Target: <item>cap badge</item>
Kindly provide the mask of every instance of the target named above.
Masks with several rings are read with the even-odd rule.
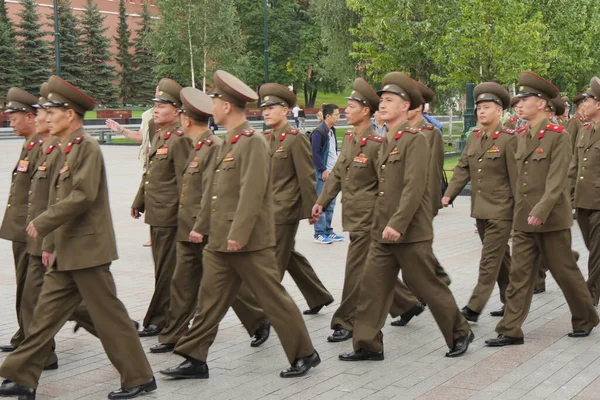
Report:
[[[523,91],[524,90],[524,86],[520,86],[519,91]]]
[[[391,85],[385,85],[383,89],[384,90],[388,90],[390,86]]]
[[[12,102],[8,102],[7,107],[12,107]]]
[[[52,99],[53,97],[53,93],[51,93],[48,95],[48,99]]]
[[[264,99],[266,101],[270,100],[269,99],[269,96],[265,96]]]
[[[485,94],[481,94],[479,97],[479,99],[481,99],[485,98]]]
[[[159,96],[162,96],[164,92],[163,91],[159,91]]]

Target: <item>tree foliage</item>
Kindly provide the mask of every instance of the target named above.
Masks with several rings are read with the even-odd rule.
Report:
[[[15,37],[11,22],[7,15],[6,6],[4,0],[0,0],[0,60],[3,60],[0,63],[0,100],[4,101],[9,88],[15,86],[20,86],[22,77],[18,64],[18,55]]]
[[[146,104],[150,103],[154,93],[156,84],[157,83],[152,70],[155,60],[150,48],[149,39],[152,32],[152,17],[149,11],[148,4],[144,2],[141,16],[141,20],[134,43],[134,74],[134,88],[132,98],[132,102],[136,104]]]
[[[125,0],[120,0],[119,7],[119,21],[116,40],[118,50],[115,58],[119,66],[119,96],[123,104],[127,104],[131,98],[134,91],[133,87],[134,83],[133,68],[133,57],[130,51],[131,43],[131,34],[127,19]]]
[[[44,37],[48,33],[41,31],[42,25],[39,20],[39,16],[36,10],[37,5],[35,0],[22,0],[23,10],[19,13],[21,20],[17,27],[16,35],[17,33],[19,55],[18,59],[20,72],[28,79],[23,80],[22,89],[23,89],[37,96],[39,92],[41,84],[47,80],[50,74],[51,62],[49,46]]]
[[[85,71],[81,56],[81,32],[79,26],[79,20],[73,15],[70,0],[58,0],[58,16],[59,28],[58,30],[60,39],[59,43],[61,71],[61,77],[77,87],[83,87],[83,82],[86,78]],[[51,23],[53,23],[53,16],[49,16]]]

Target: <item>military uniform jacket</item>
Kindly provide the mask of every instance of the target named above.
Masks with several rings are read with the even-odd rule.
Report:
[[[258,134],[245,122],[227,134],[215,163],[216,167],[212,188],[210,208],[211,212],[210,223],[210,240],[206,249],[221,252],[227,252],[227,241],[232,240],[243,245],[241,252],[255,251],[275,246],[275,231],[271,182],[269,173],[270,162],[266,140],[262,134]]]
[[[60,167],[50,191],[50,199],[48,209],[32,221],[40,236],[44,237],[52,233],[55,252],[53,267],[63,271],[83,269],[104,265],[118,258],[110,208],[105,167],[98,141],[86,134],[81,128],[70,135],[67,142],[63,143],[64,161]]]
[[[206,211],[201,208],[204,203],[203,197],[205,192],[210,191],[211,182],[215,170],[214,165],[222,140],[214,135],[210,129],[203,133],[192,143],[194,147],[189,156],[187,162],[187,166],[183,175],[181,193],[179,201],[178,224],[178,230],[176,239],[179,241],[189,241],[189,234],[193,230],[203,234],[208,235],[210,211],[206,217]],[[211,204],[207,203],[204,207],[209,208]]]
[[[517,131],[518,146],[515,156],[517,164],[518,176],[515,197],[515,208],[513,222],[513,229],[528,232],[547,232],[568,229],[572,226],[572,211],[567,180],[571,155],[570,139],[566,130],[561,126],[548,124],[549,120],[545,119],[536,127],[526,126]],[[529,216],[535,216],[544,223],[540,226],[529,225],[527,221]]]
[[[292,129],[288,123],[281,131],[266,131],[264,135],[269,145],[269,152],[271,159],[271,176],[273,195],[275,224],[293,224],[312,215],[312,207],[315,203],[317,197],[316,192],[316,179],[310,144],[306,136],[300,133],[299,129]]]
[[[41,154],[36,165],[35,165],[29,193],[29,199],[26,225],[45,211],[48,207],[50,190],[57,173],[64,163],[59,138],[49,136],[44,142],[41,149]],[[41,239],[33,239],[27,235],[27,253],[37,256],[42,256],[42,243]],[[52,247],[43,249],[52,252]]]
[[[574,207],[592,210],[600,210],[600,129],[590,123],[585,123],[580,131],[583,132],[578,141],[575,150],[571,163],[569,175],[570,188],[574,196]]]
[[[13,171],[7,206],[0,230],[0,238],[12,241],[21,242],[25,243],[27,235],[25,231],[28,203],[28,193],[30,189],[30,184],[31,178],[35,170],[35,166],[40,155],[43,141],[40,135],[35,135],[30,139],[24,142],[19,159]]]
[[[505,220],[509,221],[513,219],[514,203],[514,191],[516,190],[517,172],[515,157],[517,146],[517,138],[514,130],[503,129],[501,123],[493,131],[485,136],[482,129],[475,129],[469,138],[458,163],[454,170],[453,176],[446,191],[445,196],[453,200],[458,196],[467,183],[471,180],[471,217],[479,219]]]
[[[442,133],[432,124],[426,123],[424,119],[421,119],[414,127],[424,134],[429,141],[431,152],[429,170],[428,182],[433,214],[434,216],[438,214],[438,210],[442,208],[441,199],[442,195],[441,188],[444,159],[444,147]]]
[[[376,241],[384,243],[399,243],[382,240],[382,234],[385,227],[389,226],[401,234],[400,243],[420,242],[433,239],[431,204],[427,183],[430,152],[430,148],[427,138],[415,128],[411,128],[407,120],[399,126],[387,133],[387,142],[382,147],[377,166],[379,181],[379,193],[375,204],[372,237]]]
[[[147,166],[142,178],[138,192],[131,207],[145,213],[145,222],[151,226],[170,227],[177,227],[177,217],[179,206],[180,191],[184,172],[187,166],[187,160],[192,148],[191,140],[184,136],[178,125],[174,124],[160,129],[154,136],[148,156]]]
[[[370,125],[366,132],[346,131],[340,154],[336,163],[330,174],[318,199],[317,203],[326,208],[341,190],[342,194],[342,221],[344,231],[355,232],[370,232],[372,226],[374,205],[379,192],[378,187],[377,164],[384,137],[374,133]]]
[[[572,147],[574,152],[576,151],[575,147],[579,141],[579,140],[586,130],[584,126],[586,123],[590,123],[583,117],[577,113],[567,122],[566,128],[570,135]]]

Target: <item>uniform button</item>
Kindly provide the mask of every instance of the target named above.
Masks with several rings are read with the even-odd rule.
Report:
[[[386,179],[382,178],[381,177],[380,182],[384,182],[384,180]]]
[[[212,200],[216,200],[217,198],[217,196],[212,196]]]
[[[528,174],[528,172],[524,172],[524,175],[527,176]]]
[[[11,207],[11,204],[8,204],[7,207]]]
[[[478,179],[478,183],[482,183],[482,180],[480,179]]]
[[[525,194],[522,196],[526,197],[529,195]]]
[[[380,193],[379,191],[379,196],[383,196],[384,194],[384,193],[382,190]]]
[[[481,173],[482,171],[482,169],[478,169],[478,173]]]
[[[526,187],[527,187],[527,183],[523,183],[523,186]]]
[[[381,169],[385,169],[386,165],[385,167],[385,164],[381,166]]]
[[[18,174],[15,172],[14,171],[13,176],[16,176]]]
[[[217,169],[216,172],[220,172],[220,169]]]
[[[589,150],[590,149],[586,149],[585,152],[587,153]]]
[[[582,170],[585,170],[585,167],[582,167]]]
[[[182,198],[184,198],[184,194],[182,192],[181,197]]]
[[[479,160],[478,158],[478,162],[482,162],[482,161],[481,157]]]
[[[150,164],[154,163],[152,162],[154,161],[150,161]]]
[[[61,200],[57,197],[56,200],[57,202]]]
[[[216,210],[217,209],[212,209],[212,212],[215,212]]]
[[[31,206],[31,203],[28,203],[28,206]]]
[[[32,191],[29,191],[28,194],[31,195],[32,193]]]
[[[150,171],[149,172],[148,170],[147,175],[150,175]]]
[[[587,161],[587,158],[584,158],[583,161]]]
[[[179,206],[180,209],[184,207],[183,206],[181,203]]]
[[[184,183],[183,182],[182,187],[186,187],[186,184]]]
[[[477,193],[481,193],[481,190],[477,190]]]
[[[148,185],[149,183],[149,181],[145,181],[145,185]]]
[[[526,166],[528,163],[529,165],[529,161],[525,161]]]
[[[582,176],[581,175],[580,180],[583,180],[585,178]]]

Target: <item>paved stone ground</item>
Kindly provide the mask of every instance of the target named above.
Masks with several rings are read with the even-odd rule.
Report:
[[[222,323],[216,341],[209,354],[210,379],[199,381],[169,381],[157,373],[160,369],[179,363],[181,358],[174,355],[148,355],[158,380],[159,390],[144,397],[162,399],[301,399],[440,399],[600,399],[600,333],[594,332],[588,339],[571,339],[565,336],[570,329],[570,316],[563,297],[555,282],[549,277],[546,294],[535,296],[525,328],[526,342],[524,346],[494,349],[484,347],[484,340],[495,336],[494,329],[497,319],[484,314],[473,328],[476,338],[466,356],[456,359],[444,358],[446,346],[430,313],[426,312],[403,328],[385,327],[385,362],[344,363],[337,360],[338,353],[351,349],[351,343],[330,344],[326,342],[330,319],[341,297],[347,241],[326,246],[312,243],[312,228],[302,222],[297,239],[297,248],[309,258],[322,280],[337,300],[318,315],[304,318],[323,363],[302,379],[285,380],[278,377],[278,372],[288,365],[275,333],[262,347],[254,349],[249,346],[249,339],[233,313],[229,313]],[[150,250],[140,245],[148,239],[148,226],[129,217],[129,209],[141,176],[141,166],[137,158],[137,147],[103,147],[108,172],[113,216],[121,258],[112,265],[119,295],[133,318],[142,320],[153,289],[153,269]],[[118,375],[108,360],[99,341],[85,332],[72,334],[72,323],[68,323],[56,337],[60,370],[43,373],[38,391],[38,399],[104,399],[109,391],[119,386]],[[435,222],[436,236],[434,251],[453,279],[451,288],[460,307],[466,303],[476,280],[480,246],[469,211],[469,198],[458,198],[454,208],[444,210]],[[10,242],[0,241],[0,302],[4,305],[0,311],[0,341],[5,344],[15,330],[14,301],[14,274]],[[21,141],[2,141],[3,150],[0,159],[0,204],[3,209],[6,202],[10,176]],[[581,252],[580,264],[586,275],[587,254],[578,228],[573,228],[574,248]],[[302,310],[306,305],[294,283],[286,276],[284,283]],[[496,290],[485,312],[501,306]],[[156,338],[142,339],[145,350],[156,343]],[[340,229],[340,208],[336,208],[335,227]]]

